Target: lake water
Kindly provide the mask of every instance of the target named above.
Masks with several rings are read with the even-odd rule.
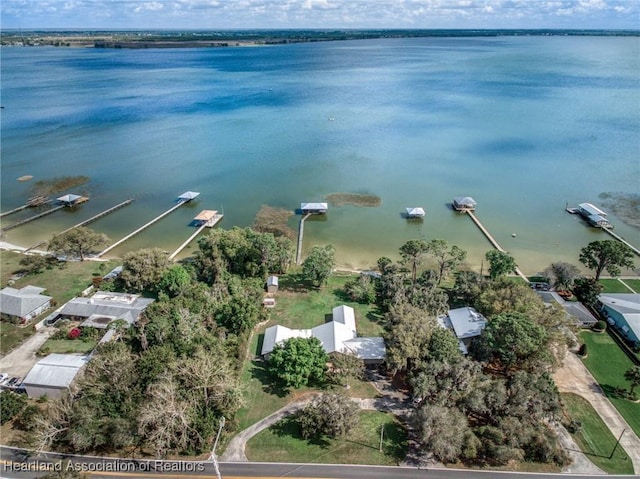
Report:
[[[201,191],[200,197],[112,252],[116,255],[150,245],[172,251],[191,234],[190,220],[202,209],[224,210],[222,227],[249,226],[263,203],[293,210],[303,201],[322,201],[328,193],[347,192],[375,194],[383,199],[378,208],[332,207],[325,221],[307,221],[304,245],[335,244],[341,267],[370,268],[380,256],[396,257],[399,246],[411,238],[442,238],[469,251],[469,264],[477,269],[490,245],[467,216],[454,213],[448,206],[454,196],[471,195],[478,201],[477,215],[526,273],[536,273],[557,259],[577,263],[578,250],[589,242],[609,237],[564,211],[565,206],[587,201],[600,205],[601,192],[640,193],[640,37],[529,37],[385,39],[246,48],[146,50],[35,48],[2,48],[2,211],[24,204],[33,181],[65,175],[88,175],[92,181],[72,192],[89,194],[92,200],[72,210],[60,211],[5,233],[4,240],[28,247],[133,195],[136,202],[90,225],[116,240],[172,206],[177,196],[186,190]],[[638,246],[640,231],[610,214],[617,232]],[[423,206],[427,214],[422,223],[407,222],[400,214],[409,206]],[[27,212],[2,218],[5,225],[34,213]],[[16,182],[21,175],[34,175],[31,182]]]

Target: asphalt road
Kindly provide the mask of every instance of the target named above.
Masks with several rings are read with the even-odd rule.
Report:
[[[72,467],[76,470],[88,473],[89,478],[111,479],[115,478],[128,479],[160,478],[169,479],[203,479],[217,476],[212,462],[170,461],[154,461],[123,459],[118,460],[106,458],[86,456],[67,456],[55,454],[49,454],[41,456],[28,456],[25,451],[1,446],[0,451],[0,477],[8,479],[33,479],[53,471],[58,467]],[[567,474],[536,474],[488,471],[443,469],[423,469],[374,466],[301,464],[267,463],[220,463],[221,474],[224,479],[279,478],[372,479],[457,479],[488,478],[521,479],[525,478],[538,479],[556,479],[560,478],[575,479],[590,476]],[[60,463],[60,459],[69,459],[71,466]],[[606,476],[626,478],[630,476]]]

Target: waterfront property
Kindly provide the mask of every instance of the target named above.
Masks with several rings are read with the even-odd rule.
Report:
[[[577,326],[582,327],[591,327],[598,321],[582,303],[575,301],[567,301],[554,291],[536,291],[536,292],[546,305],[557,304],[563,308],[568,316],[572,319]]]
[[[453,199],[452,205],[455,210],[463,212],[470,211],[474,211],[477,203],[472,197],[468,196],[458,196]]]
[[[595,227],[606,228],[611,228],[613,227],[607,218],[607,213],[602,210],[594,205],[590,203],[580,203],[577,210],[581,216],[587,220],[591,225]]]
[[[43,288],[29,285],[19,289],[8,287],[3,288],[0,292],[0,312],[3,318],[10,320],[16,320],[23,324],[44,312],[51,306],[51,300],[54,298],[41,294],[46,290]]]
[[[386,356],[386,348],[382,337],[357,337],[355,314],[354,309],[345,305],[333,308],[332,321],[309,329],[292,329],[279,325],[272,326],[265,330],[261,354],[266,360],[276,346],[291,338],[298,337],[306,338],[315,337],[319,339],[326,353],[330,354],[336,352],[348,354],[353,354],[363,360],[367,364],[377,364],[383,362]]]
[[[468,354],[468,348],[471,338],[480,336],[487,324],[486,318],[471,307],[462,307],[448,311],[447,315],[438,317],[438,322],[441,327],[451,330],[455,334],[458,339],[460,351],[464,354]]]
[[[301,203],[300,210],[303,215],[312,214],[326,214],[328,209],[328,203]]]
[[[148,298],[144,298],[135,294],[97,291],[92,297],[82,297],[74,298],[62,307],[58,316],[73,319],[82,319],[85,321],[80,325],[102,329],[107,328],[110,323],[118,319],[123,319],[130,325],[135,324],[141,313],[155,300]]]
[[[46,395],[48,398],[59,398],[64,392],[68,390],[71,384],[84,365],[89,361],[89,356],[69,354],[56,354],[54,353],[47,356],[36,363],[23,380],[22,385],[25,389],[27,394],[30,398],[38,398]]]
[[[618,329],[627,340],[636,345],[640,345],[640,294],[626,293],[611,293],[599,295],[598,299],[600,304],[602,313],[607,317],[607,322]]]
[[[408,207],[410,208],[406,208],[406,212],[405,214],[408,219],[423,218],[425,215],[425,211],[423,208],[419,207]]]

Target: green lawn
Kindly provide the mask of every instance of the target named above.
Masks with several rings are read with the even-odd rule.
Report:
[[[611,458],[609,457],[613,451],[617,440],[588,401],[574,393],[562,393],[562,400],[566,410],[571,419],[581,423],[581,429],[572,436],[581,449],[594,464],[610,474],[634,474],[633,465],[624,449],[619,444]]]
[[[602,293],[632,293],[625,285],[621,283],[618,279],[609,278],[607,279],[600,279],[599,282],[603,287]],[[631,288],[633,289],[633,287],[630,283]]]
[[[69,339],[48,339],[43,345],[39,352],[48,354],[53,353],[67,354],[68,353],[87,353],[93,350],[97,344],[97,341],[85,341],[77,339],[73,340]]]
[[[407,435],[404,429],[391,414],[373,411],[360,411],[359,416],[360,420],[358,425],[344,437],[333,440],[314,439],[310,440],[302,439],[298,425],[291,418],[285,419],[251,439],[246,445],[246,454],[250,461],[288,462],[383,465],[397,465],[404,459],[407,449]],[[382,453],[380,449],[380,431],[384,424],[384,435]]]
[[[16,346],[21,343],[35,332],[33,327],[29,325],[25,327],[20,327],[17,325],[2,321],[0,324],[0,354],[4,355],[10,351]]]
[[[582,341],[587,345],[588,357],[583,361],[603,389],[606,395],[635,432],[640,436],[640,403],[635,403],[617,396],[614,390],[617,386],[628,390],[629,384],[624,378],[624,373],[633,366],[632,362],[607,333],[599,334],[584,330],[581,334]]]
[[[622,281],[628,285],[632,289],[637,293],[640,293],[640,279],[623,279]]]

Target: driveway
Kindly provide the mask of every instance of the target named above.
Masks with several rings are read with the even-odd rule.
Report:
[[[604,394],[600,386],[579,358],[574,353],[568,352],[563,365],[554,375],[554,380],[560,392],[569,392],[578,394],[587,400],[597,412],[615,437],[618,438],[625,431],[620,442],[631,459],[636,473],[640,472],[640,441],[638,437]]]
[[[57,329],[50,327],[46,327],[39,330],[20,345],[5,356],[0,361],[0,372],[6,372],[11,376],[18,376],[24,378],[30,370],[40,358],[36,357],[36,353],[46,341]]]

